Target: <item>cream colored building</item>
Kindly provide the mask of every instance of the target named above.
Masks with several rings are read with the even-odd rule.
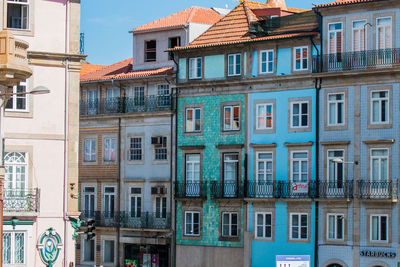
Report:
[[[5,168],[4,191],[3,266],[45,266],[39,254],[40,236],[51,227],[61,238],[60,252],[54,266],[75,266],[75,242],[72,238],[74,231],[68,217],[78,217],[78,147],[79,125],[79,81],[80,61],[85,58],[79,54],[80,36],[80,0],[1,0],[0,5],[0,30],[8,29],[18,41],[15,46],[15,51],[22,51],[16,57],[18,61],[25,60],[24,53],[28,45],[27,59],[32,73],[31,77],[11,89],[15,92],[29,91],[38,86],[43,86],[49,89],[51,93],[39,96],[27,95],[12,96],[6,103],[2,130],[5,139],[4,152]],[[23,76],[13,78],[11,73],[7,78],[17,80]],[[0,42],[0,52],[6,43]]]

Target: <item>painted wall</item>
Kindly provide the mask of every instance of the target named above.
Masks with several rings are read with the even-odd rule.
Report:
[[[213,55],[211,56],[205,56],[204,59],[204,78],[207,79],[212,79],[225,78],[225,56],[223,55]],[[187,77],[183,77],[184,80]],[[181,79],[181,76],[178,77]]]

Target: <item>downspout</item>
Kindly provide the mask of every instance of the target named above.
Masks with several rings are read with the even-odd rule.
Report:
[[[120,266],[120,235],[121,227],[119,217],[120,219],[121,205],[121,117],[119,117],[118,120],[118,198],[117,213],[118,217],[117,230],[117,266]]]

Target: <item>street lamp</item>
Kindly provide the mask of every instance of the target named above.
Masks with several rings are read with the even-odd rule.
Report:
[[[348,161],[348,162],[345,161],[341,158],[335,158],[331,160],[335,163],[344,164],[353,164],[358,165],[359,162],[357,161],[352,162]]]

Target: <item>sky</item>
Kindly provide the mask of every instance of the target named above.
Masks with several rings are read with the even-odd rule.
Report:
[[[129,32],[136,27],[166,16],[193,6],[229,8],[232,9],[238,4],[239,0],[135,0],[85,0],[81,2],[81,32],[83,32],[85,37],[84,49],[88,61],[93,64],[109,65],[128,58],[132,57],[132,36]],[[311,9],[314,4],[320,4],[332,2],[335,0],[286,0],[286,6],[300,8]],[[266,0],[255,0],[254,1],[263,2]]]

